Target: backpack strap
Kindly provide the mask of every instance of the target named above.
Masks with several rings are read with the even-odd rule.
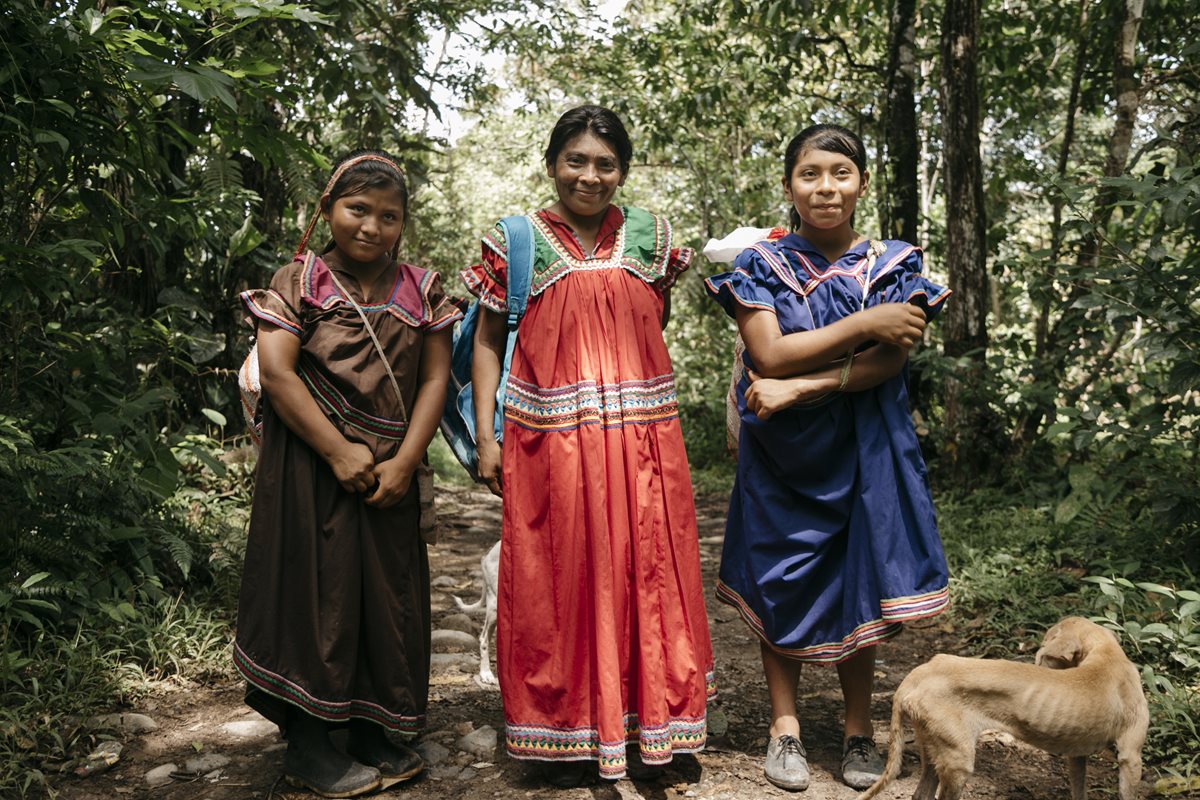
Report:
[[[508,313],[506,321],[507,333],[506,350],[502,367],[502,379],[506,378],[516,341],[519,323],[526,310],[532,282],[534,255],[533,226],[527,215],[515,215],[503,218],[500,222],[505,234],[507,270],[506,300]],[[504,379],[498,389],[498,405],[501,401],[504,388]]]

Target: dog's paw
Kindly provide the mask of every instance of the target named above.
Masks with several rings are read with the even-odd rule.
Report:
[[[490,671],[482,671],[474,676],[475,683],[482,688],[488,690],[499,690],[499,682],[493,673]]]

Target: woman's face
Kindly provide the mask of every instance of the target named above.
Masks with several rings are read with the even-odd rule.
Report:
[[[617,151],[609,143],[587,131],[567,141],[556,157],[554,163],[547,165],[547,175],[553,179],[560,202],[570,214],[580,217],[592,217],[604,213],[611,202],[617,190],[626,180]]]
[[[806,225],[823,230],[833,229],[849,223],[858,201],[866,193],[867,179],[850,158],[839,153],[810,149],[800,153],[789,177],[783,180],[784,193]]]

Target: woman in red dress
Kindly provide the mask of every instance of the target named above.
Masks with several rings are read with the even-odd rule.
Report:
[[[668,288],[689,265],[693,251],[675,247],[669,223],[646,211],[611,203],[628,173],[632,147],[621,121],[608,109],[583,105],[562,115],[553,132],[544,158],[559,201],[530,215],[534,230],[534,264],[528,309],[519,326],[504,399],[503,446],[488,437],[505,346],[506,243],[499,225],[483,239],[483,261],[462,274],[487,313],[480,314],[472,373],[476,411],[480,476],[505,499],[498,604],[497,662],[505,712],[507,750],[513,758],[560,762],[548,778],[558,786],[581,783],[594,759],[603,778],[624,777],[629,760],[655,766],[704,747],[706,698],[713,693],[713,663],[701,582],[693,495],[678,414],[671,363],[661,332],[669,313]]]

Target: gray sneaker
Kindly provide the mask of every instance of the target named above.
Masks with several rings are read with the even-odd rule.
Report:
[[[804,747],[798,738],[790,735],[783,735],[770,740],[764,765],[765,776],[769,782],[776,786],[787,790],[798,791],[806,789],[809,783],[809,772]]]
[[[852,736],[846,741],[841,765],[843,782],[849,787],[859,790],[867,789],[881,776],[885,763],[872,738],[863,736]]]

